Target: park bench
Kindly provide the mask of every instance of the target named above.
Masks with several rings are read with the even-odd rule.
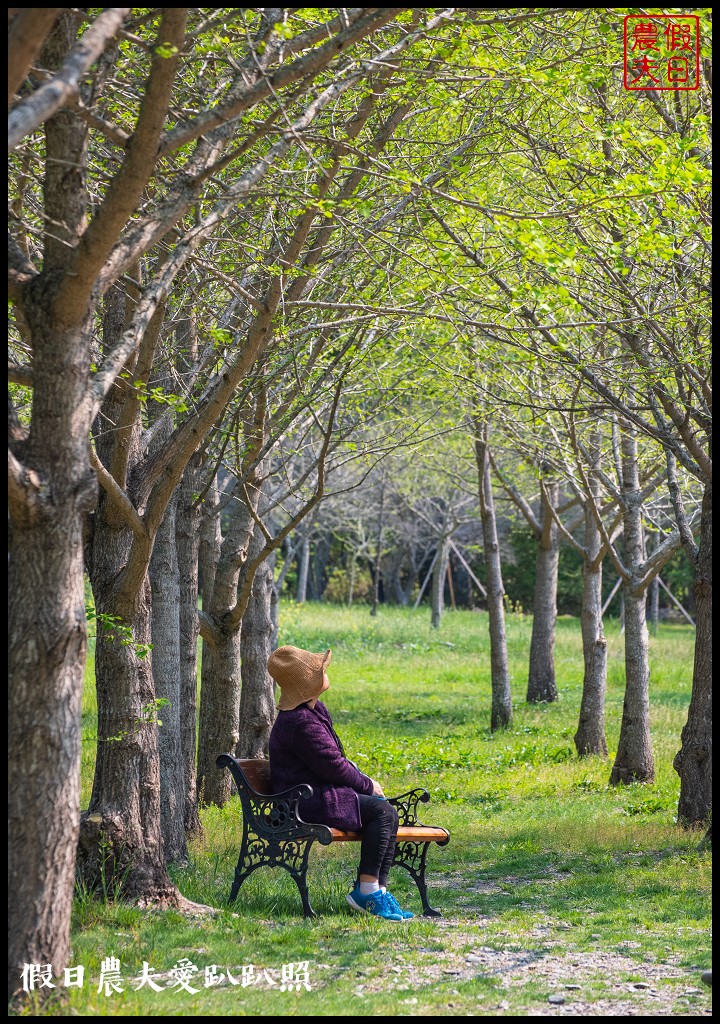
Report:
[[[216,761],[218,769],[226,768],[231,772],[241,800],[243,819],[243,835],[229,901],[234,902],[241,885],[252,872],[261,867],[282,867],[293,877],[300,893],[305,917],[315,917],[308,895],[307,872],[310,847],[317,840],[323,847],[335,842],[361,842],[361,833],[344,831],[303,821],[299,809],[300,801],[312,795],[312,787],[304,783],[280,793],[272,793],[270,778],[270,761],[262,759],[237,759],[229,754],[221,754]],[[429,793],[422,789],[414,789],[388,801],[398,810],[399,820],[393,866],[403,867],[411,875],[419,890],[424,916],[441,917],[441,913],[428,903],[425,877],[426,861],[429,844],[447,845],[450,837],[447,829],[422,825],[417,818],[417,806],[430,800]]]

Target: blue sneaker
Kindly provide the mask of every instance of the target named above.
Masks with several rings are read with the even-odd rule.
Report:
[[[390,892],[386,890],[386,897],[391,909],[395,913],[399,913],[403,919],[408,920],[414,917],[414,913],[402,909],[394,896]]]
[[[362,912],[366,912],[386,920],[397,921],[403,921],[402,911],[398,907],[397,911],[393,910],[387,898],[388,894],[379,889],[375,892],[367,895],[361,893],[359,887],[355,887],[351,893],[346,896],[346,900],[353,909]]]

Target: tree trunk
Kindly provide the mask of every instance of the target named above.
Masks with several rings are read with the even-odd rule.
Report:
[[[199,585],[202,609],[207,610],[212,604],[215,575],[219,561],[222,540],[220,514],[218,509],[219,497],[219,490],[216,476],[210,484],[201,513],[201,520],[198,559]]]
[[[488,428],[486,423],[477,423],[476,428],[475,448],[478,471],[484,554],[487,573],[487,600],[489,620],[492,701],[491,718],[491,730],[511,726],[513,716],[505,628],[504,605],[504,591],[490,470],[488,438]]]
[[[33,400],[28,440],[10,446],[11,455],[22,460],[23,474],[9,493],[8,594],[9,752],[8,824],[11,841],[9,845],[8,995],[19,989],[23,963],[51,964],[55,975],[61,974],[70,957],[70,927],[80,806],[81,710],[87,643],[83,571],[83,523],[97,499],[97,481],[87,462],[87,380],[93,356],[87,309],[78,309],[74,324],[59,324],[53,313],[58,281],[69,250],[84,227],[86,208],[86,125],[70,110],[62,110],[46,124],[47,170],[44,183],[47,223],[43,273],[29,287],[21,310],[32,336]],[[58,68],[75,40],[75,15],[64,11],[40,62],[47,68]]]
[[[356,574],[357,558],[357,553],[354,547],[351,556],[349,574],[348,593],[347,606],[352,607]]]
[[[583,568],[583,589],[581,613],[581,628],[584,663],[583,687],[578,727],[574,739],[577,752],[580,757],[591,755],[607,756],[608,750],[606,738],[604,713],[607,675],[607,642],[604,635],[602,611],[602,560],[600,556],[601,542],[599,531],[592,512],[586,506],[585,513],[585,524]]]
[[[203,641],[202,654],[202,675],[199,726],[197,786],[200,805],[215,804],[222,807],[231,794],[229,773],[218,771],[215,762],[220,753],[232,753],[236,748],[239,737],[238,732],[241,682],[240,669],[240,631],[236,629],[226,631],[219,629],[213,642]]]
[[[385,479],[383,474],[381,482],[380,497],[378,513],[378,523],[376,541],[376,549],[373,572],[373,583],[372,600],[370,613],[374,618],[377,614],[379,600],[380,580],[384,525],[384,509],[385,487]]]
[[[81,511],[88,498],[88,480],[82,493],[67,485],[74,473],[59,448],[49,441],[42,460],[26,458],[26,464],[36,466],[48,462],[41,479],[47,480],[54,498],[33,526],[20,527],[12,520],[9,537],[8,665],[9,669],[9,767],[8,812],[9,843],[8,996],[19,988],[23,963],[53,964],[53,972],[60,975],[70,956],[70,923],[80,808],[81,706],[86,651],[86,626],[84,604]],[[37,615],[42,615],[42,630],[37,629]]]
[[[533,623],[530,650],[527,701],[532,703],[557,701],[554,659],[555,631],[557,614],[557,588],[559,555],[556,524],[547,502],[557,505],[558,485],[554,483],[547,486],[547,493],[543,491],[543,514],[542,529],[537,539],[536,568],[533,609]]]
[[[636,439],[631,424],[624,422],[622,426],[621,451],[622,450],[624,550],[630,579],[623,580],[626,684],[618,749],[610,780],[610,785],[654,781],[654,767],[649,726],[649,642],[646,621],[646,594],[638,585],[636,576],[645,561],[644,532],[642,522],[642,498],[640,489]]]
[[[402,569],[405,558],[405,551],[401,549],[396,552],[392,566],[391,581],[391,588],[396,603],[402,607],[408,606],[409,601],[409,595],[407,594],[402,581]]]
[[[70,956],[70,924],[80,806],[81,708],[87,640],[84,600],[82,521],[96,497],[94,474],[88,472],[84,444],[68,444],[74,433],[57,425],[64,420],[69,424],[82,401],[69,353],[89,358],[89,343],[60,338],[57,359],[48,363],[43,345],[34,346],[35,402],[52,414],[53,430],[33,432],[24,458],[52,497],[23,522],[13,515],[10,520],[8,593],[13,595],[8,607],[9,730],[8,847],[9,916],[8,921],[8,995],[19,989],[23,963],[53,964],[53,974],[61,974]]]
[[[310,541],[309,532],[306,532],[303,537],[300,552],[297,586],[296,600],[300,603],[305,603],[307,596],[307,590],[310,560]]]
[[[456,603],[453,579],[452,566],[452,559],[449,553],[446,565],[446,575],[449,592],[451,607],[452,610],[456,610],[457,606]]]
[[[273,586],[271,597],[271,611],[272,631],[270,643],[270,648],[271,652],[278,648],[279,640],[279,619],[280,597],[281,581],[275,580]],[[273,573],[276,560],[276,554],[272,555]],[[274,692],[276,687],[273,687]]]
[[[95,666],[98,710],[98,744],[92,795],[88,812],[82,816],[78,858],[78,874],[92,890],[172,903],[179,897],[166,872],[160,822],[160,771],[156,695],[150,651],[152,640],[152,606],[148,567],[152,550],[149,537],[130,563],[136,538],[115,501],[102,491],[94,521],[89,573],[98,616],[111,617],[98,620]],[[98,455],[108,469],[117,455],[119,435],[103,426],[122,422],[126,395],[122,387],[112,388],[93,427]],[[123,333],[126,316],[126,291],[116,285],[106,296],[103,317],[103,346],[111,346]],[[134,419],[122,432],[122,444],[127,454],[127,479],[142,461],[139,407]]]
[[[446,575],[448,554],[448,541],[446,537],[442,537],[439,542],[438,554],[434,564],[431,586],[431,628],[439,629],[444,607],[444,591]]]
[[[330,553],[330,541],[326,534],[321,533],[317,537],[313,547],[312,570],[308,575],[308,587],[310,600],[321,601],[327,584],[327,569]]]
[[[98,745],[92,795],[88,812],[82,815],[78,860],[78,876],[91,889],[109,897],[120,895],[172,901],[176,892],[166,872],[160,822],[160,769],[159,742],[151,655],[138,656],[151,645],[151,592],[147,576],[133,603],[120,603],[113,592],[113,583],[129,545],[126,530],[114,530],[103,523],[97,523],[93,559],[93,589],[98,614],[121,618],[121,627],[130,630],[130,636],[99,618],[96,645],[96,672],[98,715]]]
[[[288,536],[284,542],[284,555],[281,569],[277,577],[274,581],[274,588],[277,600],[279,601],[286,577],[292,565],[295,555],[295,547],[291,542]],[[273,565],[276,566],[277,560],[277,553],[273,553]]]
[[[180,635],[180,757],[183,775],[183,787],[185,795],[184,826],[186,835],[191,838],[202,833],[198,809],[196,779],[197,693],[198,685],[198,568],[200,525],[200,512],[196,500],[200,479],[199,461],[196,455],[188,466],[179,490],[176,518],[176,538],[180,591],[179,623]]]
[[[673,763],[681,781],[678,809],[678,821],[685,826],[697,826],[709,822],[712,809],[712,543],[712,483],[707,480],[703,497],[700,530],[700,539],[693,586],[696,608],[696,634],[692,692],[687,721],[682,731],[681,747]]]
[[[188,859],[184,825],[186,795],[185,790],[185,766],[182,755],[181,734],[182,701],[181,690],[180,639],[180,581],[176,543],[176,511],[178,496],[176,491],[168,505],[164,518],[158,529],[149,569],[152,597],[153,675],[157,700],[168,701],[158,711],[159,730],[161,797],[161,825],[165,857],[168,863],[186,863]]]
[[[656,635],[659,621],[659,593],[660,589],[659,576],[655,575],[649,585],[647,593],[647,608],[646,612],[651,634]],[[652,549],[652,541],[649,545],[646,539],[646,549],[649,553]]]
[[[214,578],[212,601],[205,611],[208,625],[203,627],[202,670],[198,751],[198,793],[201,804],[224,805],[231,793],[231,780],[228,773],[217,769],[215,762],[219,754],[233,752],[237,747],[240,709],[241,677],[241,662],[240,625],[229,621],[229,614],[236,604],[241,567],[246,560],[253,535],[254,521],[246,504],[238,499],[228,524]]]
[[[416,557],[416,550],[413,544],[408,550],[408,558],[409,566],[407,578],[403,588],[405,599],[400,601],[402,605],[410,605],[411,598],[418,579],[419,569]]]
[[[269,735],[275,718],[274,682],[267,671],[267,661],[272,650],[271,646],[273,627],[271,604],[273,589],[273,571],[271,560],[267,559],[258,569],[253,580],[250,598],[242,619],[240,648],[242,685],[239,716],[239,740],[235,756],[246,758],[268,758]],[[251,542],[249,558],[257,557],[264,544],[264,537],[257,529]]]
[[[82,815],[78,860],[78,876],[94,891],[102,891],[106,896],[119,895],[171,901],[176,892],[166,873],[160,822],[160,755],[152,655],[151,588],[147,572],[142,572],[119,589],[117,582],[128,563],[133,537],[105,493],[101,493],[94,524],[90,578],[98,616],[95,662],[98,714],[98,741],[93,790],[88,812]],[[97,441],[99,455],[115,443],[100,436]],[[139,448],[137,424],[130,444],[136,452]],[[114,422],[115,409],[105,403],[109,421]]]
[[[657,632],[659,617],[659,596],[660,586],[659,579],[656,575],[653,579],[648,589],[648,609],[647,613],[651,631],[654,636]]]

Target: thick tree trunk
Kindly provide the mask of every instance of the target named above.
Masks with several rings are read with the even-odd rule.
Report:
[[[584,663],[583,687],[578,727],[574,739],[577,752],[580,757],[591,755],[607,756],[608,750],[605,732],[605,702],[607,671],[607,642],[604,634],[602,612],[602,560],[599,556],[601,545],[599,530],[590,509],[585,509],[585,524],[583,570],[583,590],[581,612],[581,628]]]
[[[703,497],[700,530],[700,540],[693,585],[696,608],[696,634],[692,692],[687,721],[682,731],[681,747],[673,763],[681,781],[677,820],[683,825],[696,826],[707,823],[710,819],[712,808],[712,538],[712,484],[707,480]]]
[[[444,592],[449,548],[447,538],[443,537],[439,542],[438,554],[434,565],[431,586],[431,628],[439,629],[444,608]]]
[[[98,714],[98,744],[92,794],[89,809],[82,817],[78,859],[78,876],[94,891],[171,902],[176,893],[166,871],[160,821],[160,755],[152,655],[151,588],[147,573],[118,590],[117,581],[128,563],[132,539],[131,531],[119,520],[110,500],[102,493],[95,518],[90,575],[98,618],[95,661]],[[101,456],[106,440],[98,436],[98,450]],[[132,447],[138,448],[137,428]]]
[[[34,528],[17,529],[13,523],[10,532],[8,634],[9,678],[8,823],[10,840],[8,868],[9,888],[9,995],[19,987],[22,963],[51,963],[58,974],[68,962],[70,917],[80,808],[80,713],[86,650],[86,636],[83,591],[82,531],[76,495],[66,494],[64,501],[56,501]],[[34,628],[38,614],[42,616],[43,630]]]
[[[624,422],[621,443],[622,448],[624,551],[630,579],[623,582],[625,643],[625,666],[626,680],[622,719],[617,753],[610,779],[611,785],[635,782],[651,782],[655,777],[649,723],[649,641],[646,620],[646,595],[644,590],[639,588],[635,574],[645,561],[644,534],[642,523],[642,498],[640,490],[636,440],[631,425]]]
[[[68,255],[86,224],[86,126],[76,114],[64,109],[46,123],[45,229],[43,274],[28,286],[21,312],[32,338],[33,388],[32,416],[27,441],[10,445],[12,457],[21,460],[22,470],[9,490],[8,583],[9,769],[8,806],[9,843],[8,995],[19,989],[23,963],[52,964],[53,973],[60,976],[70,957],[70,928],[80,804],[81,707],[86,655],[86,624],[83,573],[83,524],[97,497],[97,481],[87,462],[87,381],[93,356],[89,309],[77,308],[73,322],[58,322],[53,309]],[[40,59],[43,67],[58,68],[75,42],[76,14],[64,11]]]
[[[151,553],[148,537],[144,552],[130,562],[135,536],[111,497],[102,491],[94,521],[89,572],[98,617],[95,664],[98,711],[98,743],[92,795],[88,812],[82,816],[77,872],[90,889],[173,904],[179,896],[166,872],[160,822],[160,769],[156,693],[153,674],[151,589],[147,568]],[[122,423],[126,396],[122,388],[112,388],[94,427],[97,453],[108,469],[119,455],[117,431],[104,429],[104,425]],[[110,347],[123,333],[126,315],[126,292],[117,286],[106,295],[103,322],[103,344]],[[122,447],[127,453],[127,474],[130,479],[141,458],[139,410],[133,422],[122,431]]]
[[[181,738],[181,715],[182,709],[180,651],[180,582],[176,544],[176,518],[177,492],[169,503],[163,521],[158,529],[149,569],[152,597],[153,674],[157,699],[168,702],[159,708],[159,732],[161,795],[161,825],[166,862],[186,863],[187,857],[184,824],[186,795],[185,790],[185,766],[182,755]]]
[[[151,591],[147,577],[133,603],[120,603],[112,590],[115,577],[127,558],[127,530],[114,530],[99,522],[95,529],[92,583],[98,616],[119,616],[122,627],[131,629],[131,644],[126,634],[99,618],[96,645],[96,675],[98,714],[98,744],[93,790],[88,811],[82,816],[78,860],[78,876],[92,890],[108,896],[120,895],[172,902],[177,893],[166,872],[160,822],[160,752],[151,654],[138,656],[151,645]]]
[[[196,779],[197,696],[198,680],[198,570],[200,527],[200,512],[196,502],[196,494],[199,488],[200,472],[197,457],[193,457],[187,469],[180,488],[176,516],[176,539],[180,589],[179,625],[180,629],[180,754],[183,774],[183,787],[185,795],[184,822],[185,833],[189,837],[199,835],[202,831],[198,810]]]
[[[24,454],[25,465],[31,466],[53,497],[29,523],[10,519],[8,588],[12,598],[8,605],[9,733],[8,831],[9,837],[8,996],[19,988],[23,963],[52,964],[54,974],[61,974],[70,956],[70,924],[80,809],[81,707],[86,653],[86,628],[83,581],[82,522],[96,493],[94,475],[89,474],[82,444],[73,453],[66,441],[73,433],[56,425],[74,416],[82,398],[74,389],[72,367],[67,353],[84,351],[89,361],[89,345],[58,339],[63,358],[48,366],[39,346],[35,347],[35,403],[54,409],[52,433],[33,438],[31,450]]]
[[[123,895],[173,903],[177,894],[166,872],[160,820],[160,753],[152,656],[138,657],[135,644],[150,645],[152,639],[151,622],[151,590],[149,582],[143,587],[134,615],[127,608],[122,616],[124,626],[131,624],[133,644],[124,643],[125,636],[98,622],[95,649],[95,674],[97,682],[97,756],[89,810],[82,815],[78,863],[79,878],[92,890],[107,896]],[[108,588],[96,584],[94,588],[97,613],[118,615],[117,602],[108,600]]]
[[[275,718],[274,682],[267,671],[267,661],[272,650],[271,644],[273,631],[272,611],[271,607],[273,588],[273,568],[270,560],[266,560],[258,569],[253,580],[250,598],[242,619],[240,648],[242,685],[239,718],[239,739],[235,756],[247,758],[268,758],[269,735]],[[264,543],[264,537],[257,530],[250,547],[250,559],[258,554]]]
[[[183,821],[185,837],[196,837],[202,833],[197,798],[196,776],[197,730],[198,650],[199,550],[202,519],[197,497],[202,489],[202,457],[196,453],[189,461],[178,490],[175,524],[175,538],[179,576],[179,627],[180,759],[184,797]],[[176,359],[180,373],[191,372],[198,353],[196,324],[192,315],[189,311],[187,316],[177,321],[175,333]]]
[[[558,484],[553,482],[543,493],[543,512],[542,529],[537,539],[536,568],[533,607],[533,623],[530,650],[527,701],[531,703],[556,701],[558,696],[555,676],[554,653],[557,612],[557,588],[559,555],[556,524],[548,505],[549,501],[557,506]]]
[[[492,731],[511,725],[513,716],[505,629],[504,594],[499,545],[493,497],[487,436],[488,429],[486,424],[478,424],[476,432],[475,446],[478,471],[484,554],[487,574],[487,600],[489,621],[492,699],[491,718]]]

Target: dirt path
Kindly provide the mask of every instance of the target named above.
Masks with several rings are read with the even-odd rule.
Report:
[[[487,921],[479,918],[470,928],[467,918],[438,920],[438,931],[442,933],[442,949],[438,943],[399,951],[382,974],[359,971],[354,995],[362,997],[391,989],[408,992],[407,1004],[410,1015],[423,1015],[423,993],[447,984],[466,982],[479,977],[490,978],[499,983],[497,996],[484,997],[476,1015],[541,1016],[703,1016],[712,1014],[711,990],[700,981],[701,969],[693,970],[675,964],[671,954],[662,962],[641,962],[621,952],[567,952],[567,944],[555,954],[551,947],[561,944],[543,936],[551,927],[532,930],[533,939],[543,939],[543,949],[522,949],[517,934],[508,941],[508,950],[499,950],[478,944],[478,931]],[[455,1004],[449,995],[448,1014],[467,1015],[467,1000],[459,995]],[[522,989],[530,984],[534,989],[523,999]]]

